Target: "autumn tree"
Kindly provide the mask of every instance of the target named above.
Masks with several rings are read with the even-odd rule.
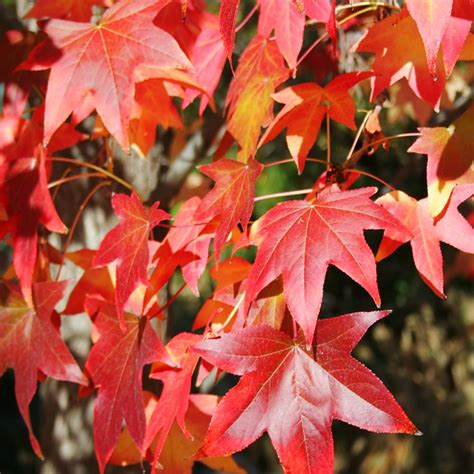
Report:
[[[2,6],[1,19],[7,28],[0,42],[3,104],[0,120],[0,234],[11,257],[2,276],[0,320],[0,374],[13,368],[16,400],[36,456],[44,456],[29,409],[39,383],[47,378],[65,382],[79,407],[87,399],[93,402],[93,444],[100,473],[111,466],[139,464],[173,473],[191,472],[196,461],[222,472],[245,472],[232,456],[267,434],[284,472],[330,473],[334,470],[333,420],[378,433],[421,434],[416,412],[408,416],[382,381],[351,354],[372,325],[383,325],[390,312],[379,287],[387,275],[379,269],[397,248],[409,243],[418,277],[438,298],[447,298],[441,242],[457,249],[457,271],[472,278],[473,215],[469,205],[473,194],[474,120],[469,62],[474,59],[473,4],[468,0],[385,2],[332,2],[328,0],[274,0],[205,2],[201,0],[37,0],[21,19]],[[342,273],[337,278],[360,293],[344,302],[345,315],[333,314],[329,298],[334,267]],[[65,341],[80,333],[87,342],[75,359]],[[423,162],[423,181],[403,162]],[[69,322],[78,314],[91,324],[79,328]],[[192,320],[172,309],[185,301]],[[278,174],[280,187],[275,189],[270,179]],[[233,386],[225,373],[237,376]]]

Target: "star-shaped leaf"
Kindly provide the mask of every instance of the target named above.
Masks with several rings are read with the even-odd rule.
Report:
[[[376,188],[362,188],[357,190],[330,192],[322,195],[313,202],[307,201],[288,201],[277,205],[260,218],[251,228],[251,242],[258,246],[256,258],[246,283],[246,291],[244,307],[246,311],[260,291],[282,274],[285,298],[290,312],[302,328],[309,344],[312,340],[321,304],[324,280],[329,264],[336,266],[367,290],[377,305],[381,305],[377,283],[375,259],[363,236],[363,229],[391,229],[409,238],[410,234],[405,229],[392,215],[369,199],[376,192]]]
[[[152,0],[121,0],[107,10],[98,25],[60,20],[52,20],[46,24],[45,31],[51,39],[39,45],[33,52],[24,67],[34,69],[51,68],[46,98],[44,142],[48,143],[52,135],[62,122],[88,98],[100,116],[106,128],[124,148],[128,148],[128,128],[133,102],[135,77],[134,72],[136,67],[142,64],[146,64],[160,68],[192,68],[190,63],[172,36],[152,24],[154,18],[167,2]]]
[[[446,0],[442,2],[437,2],[433,0],[407,0],[407,7],[411,17],[415,20],[418,29],[424,44],[429,69],[432,75],[437,75],[436,65],[438,54],[441,47],[443,55],[445,67],[448,75],[450,74],[460,54],[470,30],[472,22],[469,19],[452,16],[454,4],[453,0]],[[466,9],[467,4],[460,8]],[[465,0],[461,0],[458,4],[463,3]]]
[[[333,419],[341,420],[361,428],[377,432],[398,432],[414,434],[418,431],[380,380],[362,364],[350,356],[351,351],[371,325],[388,314],[388,312],[351,314],[319,321],[313,350],[306,350],[304,338],[293,340],[287,334],[265,325],[254,326],[199,343],[193,349],[207,361],[228,372],[242,376],[238,384],[225,395],[212,419],[202,450],[207,455],[225,455],[241,450],[267,431],[285,472],[306,473],[332,473],[334,457],[331,427]]]
[[[441,55],[438,56],[436,66],[436,77],[431,73],[429,69],[422,39],[418,31],[416,23],[404,7],[400,14],[392,15],[373,25],[366,34],[356,46],[356,50],[360,52],[372,52],[376,54],[375,60],[372,67],[376,75],[372,80],[372,88],[371,101],[384,90],[402,78],[406,78],[411,88],[417,96],[429,103],[432,107],[437,108],[446,82],[446,75]]]
[[[349,73],[338,76],[324,88],[315,83],[305,83],[289,87],[273,95],[274,100],[285,105],[270,124],[261,139],[260,145],[272,140],[287,127],[287,134],[286,138],[289,150],[297,166],[299,174],[304,170],[306,158],[318,135],[321,123],[326,113],[334,120],[355,130],[354,116],[356,111],[353,99],[349,94],[348,90],[362,80],[373,75],[370,73]]]
[[[281,52],[291,69],[295,69],[297,62],[297,58],[303,43],[303,37],[305,22],[305,13],[310,17],[316,20],[326,22],[328,21],[330,12],[330,3],[326,0],[259,0],[260,9],[258,27],[258,33],[267,38],[268,38],[274,29],[275,33],[276,41]]]
[[[39,371],[56,379],[82,384],[87,384],[86,379],[64,343],[57,327],[53,324],[52,317],[54,309],[65,293],[67,282],[42,282],[33,284],[33,306],[28,305],[18,291],[11,289],[7,301],[0,308],[0,376],[9,368],[13,369],[15,374],[15,392],[18,406],[28,428],[31,444],[36,454],[42,458],[41,449],[32,429],[29,412],[29,405],[36,391]]]
[[[216,231],[214,243],[214,248],[217,258],[232,229],[240,223],[245,230],[254,208],[255,183],[263,168],[260,163],[252,159],[247,163],[226,159],[221,159],[211,164],[199,166],[200,170],[216,182],[215,186],[204,198],[197,209],[193,219],[197,222],[207,221],[211,218],[218,217],[219,225]]]
[[[395,191],[379,198],[377,202],[402,222],[414,234],[411,239],[392,229],[385,232],[377,254],[377,261],[389,255],[404,243],[410,240],[415,264],[420,275],[430,288],[440,297],[445,297],[443,287],[443,264],[440,241],[447,243],[467,253],[474,253],[474,231],[472,226],[459,212],[457,208],[463,202],[474,194],[474,184],[457,185],[451,196],[448,206],[437,222],[432,218],[429,211],[429,204],[427,198],[419,201],[400,191]]]
[[[155,202],[150,208],[145,208],[136,194],[132,193],[131,197],[121,194],[116,194],[112,199],[112,205],[119,218],[119,224],[106,234],[94,258],[93,265],[98,266],[104,266],[118,259],[116,274],[116,301],[118,318],[124,328],[123,309],[129,297],[139,284],[148,285],[147,267],[149,258],[148,241],[150,231],[163,220],[170,218],[169,214],[162,210],[158,209],[159,202]]]
[[[120,435],[123,419],[136,444],[141,446],[144,440],[146,426],[144,405],[142,394],[142,374],[144,365],[160,360],[173,365],[161,341],[147,318],[125,315],[123,319],[125,332],[119,326],[114,305],[97,299],[87,299],[86,310],[93,318],[94,324],[99,334],[99,339],[91,349],[86,365],[88,371],[98,392],[94,405],[94,443],[99,466],[102,473]]]

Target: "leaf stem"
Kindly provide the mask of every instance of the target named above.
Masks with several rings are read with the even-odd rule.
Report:
[[[72,241],[73,236],[78,223],[79,219],[83,212],[87,204],[92,197],[100,188],[111,184],[110,181],[104,181],[97,184],[88,194],[81,204],[76,214],[73,222],[71,226],[69,231],[67,240],[62,253],[61,261],[59,269],[55,280],[58,281],[60,277],[62,269],[64,265],[65,255]]]
[[[102,168],[92,164],[79,160],[69,158],[61,157],[48,157],[45,159],[51,161],[69,163],[76,166],[81,166],[86,167],[92,169],[113,180],[120,184],[131,191],[136,192],[136,191],[132,185],[114,174]]]
[[[245,290],[240,296],[238,300],[229,315],[224,322],[218,332],[219,333],[223,331],[229,324],[230,323],[237,312],[243,301],[245,296]]]
[[[187,284],[185,281],[180,287],[168,300],[164,305],[159,308],[158,309],[155,313],[150,313],[150,312],[153,307],[149,309],[147,313],[146,312],[146,317],[150,318],[150,319],[158,316],[171,306],[184,289],[186,288]]]
[[[341,11],[347,9],[353,9],[359,7],[367,7],[357,11],[338,22],[336,26],[339,27],[343,25],[351,20],[356,17],[377,9],[379,7],[388,7],[394,9],[399,10],[399,7],[387,4],[383,2],[368,1],[366,2],[359,2],[355,4],[349,5],[343,5],[336,8],[336,16]],[[296,64],[296,69],[311,52],[318,45],[325,40],[329,38],[329,34],[326,32],[319,37],[301,56],[298,60]],[[315,20],[310,20],[307,24],[315,23]]]
[[[306,58],[318,45],[329,37],[330,36],[326,33],[325,33],[318,38],[317,38],[315,42],[310,46],[308,48],[301,56],[298,60],[295,67],[296,69]]]
[[[370,6],[372,10],[378,7],[385,7],[390,8],[396,10],[401,10],[398,6],[390,4],[385,2],[369,1],[361,1],[361,2],[346,4],[348,5],[340,5],[336,7],[336,13],[340,13],[338,12],[349,9],[353,9],[361,7],[366,7]]]
[[[236,26],[235,31],[235,33],[239,32],[248,22],[254,14],[255,14],[259,7],[259,6],[258,2],[251,10],[247,15],[240,23],[240,24]]]
[[[327,138],[326,136],[327,144],[327,148],[326,167],[326,171],[328,172],[331,166],[331,143],[330,122],[330,118],[328,112],[326,115],[326,124]]]
[[[360,126],[359,127],[350,149],[346,158],[345,161],[348,161],[351,157],[354,151],[358,141],[369,119],[370,115],[372,111],[368,111],[365,116]]]
[[[290,159],[285,159],[265,164],[264,163],[264,168],[266,168],[283,164],[290,163],[294,163],[294,159],[292,158],[288,158]],[[307,161],[318,163],[325,165],[326,165],[326,161],[321,159],[307,157],[306,160]]]
[[[396,188],[381,178],[375,175],[365,171],[356,169],[346,169],[345,172],[355,173],[366,176],[379,182],[385,186],[395,192]]]
[[[303,189],[299,190],[282,192],[278,193],[271,194],[259,196],[254,198],[254,202],[262,201],[264,200],[277,198],[307,194],[311,193],[314,190],[311,188],[307,189]]]
[[[100,173],[94,173],[90,172],[92,173],[83,173],[75,175],[69,177],[65,177],[57,180],[50,183],[48,183],[48,189],[50,189],[54,187],[59,186],[65,183],[69,182],[82,178],[87,178],[85,177],[94,178],[100,178],[105,179],[105,177]]]
[[[391,140],[403,138],[416,137],[420,137],[422,133],[418,132],[412,132],[406,133],[393,135],[384,137],[380,139],[374,141],[364,146],[358,150],[352,153],[352,155],[347,158],[344,164],[344,168],[347,169],[353,167],[359,160],[363,156],[365,152],[375,145],[377,145]]]

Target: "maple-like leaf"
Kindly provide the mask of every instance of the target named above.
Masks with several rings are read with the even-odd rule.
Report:
[[[120,328],[115,308],[113,304],[95,299],[87,299],[85,305],[88,314],[93,317],[94,324],[99,334],[99,338],[90,351],[86,367],[98,392],[94,405],[94,443],[100,470],[102,473],[120,435],[123,419],[136,444],[140,447],[144,440],[146,426],[144,405],[142,394],[142,374],[144,365],[160,360],[165,363],[173,365],[161,341],[147,318],[125,315],[123,319],[125,331]]]
[[[259,5],[260,9],[258,27],[258,34],[268,38],[274,29],[275,31],[275,36],[278,47],[291,69],[296,69],[297,58],[303,43],[303,37],[305,22],[305,13],[313,19],[324,22],[328,21],[330,13],[330,3],[326,0],[259,0]]]
[[[414,234],[411,239],[401,235],[393,229],[385,231],[384,236],[379,248],[376,258],[380,260],[388,256],[401,245],[410,240],[415,264],[420,275],[430,288],[440,297],[445,297],[443,287],[443,264],[440,240],[467,253],[474,253],[474,231],[472,226],[459,212],[457,208],[463,202],[474,194],[474,184],[456,186],[452,194],[448,206],[436,222],[430,215],[428,199],[423,199],[419,201],[400,191],[394,191],[379,198],[377,202],[403,223]]]
[[[427,173],[428,196],[431,214],[434,218],[441,213],[447,204],[454,188],[457,184],[470,183],[474,182],[473,158],[474,154],[474,106],[471,107],[447,128],[442,127],[432,128],[420,128],[422,134],[408,150],[410,152],[428,154]]]
[[[109,2],[106,0],[37,0],[34,6],[29,10],[25,16],[25,18],[57,18],[80,22],[89,22],[92,15],[92,7],[95,5],[105,7]]]
[[[138,65],[147,64],[160,68],[191,68],[191,65],[173,37],[153,24],[153,19],[168,1],[151,0],[121,0],[107,10],[98,25],[62,20],[52,20],[46,24],[45,31],[51,39],[39,45],[31,54],[24,67],[32,69],[51,68],[46,97],[46,103],[44,140],[47,145],[53,133],[72,111],[80,107],[86,99],[97,111],[107,129],[124,148],[128,148],[128,127],[133,103],[135,78],[133,73]]]
[[[33,305],[27,304],[19,292],[11,288],[8,299],[0,308],[0,376],[9,368],[13,369],[15,374],[15,392],[18,406],[28,428],[31,445],[38,456],[42,457],[41,449],[32,429],[29,412],[29,405],[36,391],[39,371],[56,379],[82,384],[87,384],[86,379],[67,348],[52,320],[52,315],[55,307],[64,295],[67,286],[67,282],[42,282],[33,284]]]
[[[246,283],[246,292],[244,304],[245,312],[249,308],[250,304],[262,289],[282,274],[285,298],[290,312],[302,328],[309,344],[313,339],[314,331],[321,304],[324,280],[329,264],[337,267],[366,289],[377,305],[381,303],[377,285],[376,268],[374,257],[363,236],[363,229],[390,229],[403,235],[408,239],[410,235],[400,223],[387,211],[370,200],[377,188],[362,188],[356,190],[322,193],[314,202],[306,201],[289,201],[278,204],[252,225],[250,240],[258,247],[256,259]]]
[[[192,377],[198,358],[196,354],[189,352],[189,348],[201,340],[203,336],[187,333],[180,333],[169,342],[166,347],[171,358],[178,367],[174,368],[158,363],[153,365],[150,377],[162,381],[164,385],[161,393],[159,402],[152,414],[148,423],[144,442],[142,448],[142,454],[154,443],[153,449],[154,455],[154,465],[159,458],[169,432],[175,421],[187,438],[191,437],[185,423],[185,415],[188,408]]]
[[[145,208],[136,194],[132,193],[131,197],[121,194],[116,194],[112,199],[112,205],[120,223],[106,234],[94,258],[93,265],[98,266],[104,266],[118,259],[116,274],[116,298],[117,312],[119,320],[124,328],[123,310],[128,298],[139,284],[148,285],[148,279],[147,268],[149,255],[148,246],[148,238],[151,230],[163,220],[170,218],[169,214],[158,208],[160,202],[156,202],[149,208]]]
[[[314,348],[306,350],[304,338],[294,340],[284,333],[265,325],[254,326],[199,343],[193,349],[207,361],[228,372],[242,376],[238,384],[225,395],[212,419],[202,450],[206,455],[226,455],[241,450],[267,431],[285,471],[295,473],[332,473],[334,457],[331,427],[333,419],[341,420],[361,428],[377,432],[398,432],[414,434],[418,431],[380,380],[362,364],[350,356],[351,351],[371,325],[387,315],[386,312],[358,313],[320,320],[318,324]]]
[[[403,78],[407,79],[410,86],[417,96],[429,103],[432,107],[437,108],[446,82],[446,75],[441,55],[438,56],[436,66],[436,76],[432,75],[429,69],[423,43],[415,22],[404,7],[402,12],[388,17],[372,26],[367,33],[354,48],[357,52],[372,52],[376,54],[375,60],[372,67],[376,75],[372,80],[372,86],[371,101],[382,91]]]
[[[255,183],[263,168],[260,163],[252,159],[248,163],[244,163],[224,158],[208,165],[203,165],[198,168],[216,182],[215,186],[204,198],[197,209],[194,218],[197,223],[218,216],[219,224],[215,234],[214,245],[215,254],[219,259],[220,252],[232,229],[239,223],[246,229],[254,207]]]
[[[288,129],[286,139],[291,155],[296,162],[299,174],[304,170],[306,158],[318,135],[321,123],[326,113],[334,120],[355,130],[354,116],[355,112],[354,102],[347,90],[362,80],[372,75],[372,73],[361,73],[349,73],[338,76],[324,88],[315,83],[305,83],[289,87],[273,95],[274,100],[285,105],[270,124],[261,139],[260,146],[273,139],[286,128]]]
[[[239,65],[229,89],[226,101],[229,108],[228,130],[238,142],[242,149],[240,159],[246,160],[255,153],[262,126],[266,126],[273,116],[273,101],[271,96],[278,85],[287,79],[290,71],[285,67],[283,58],[275,42],[262,36],[255,36],[247,46],[239,60]]]

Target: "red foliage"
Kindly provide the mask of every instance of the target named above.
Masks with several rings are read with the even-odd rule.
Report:
[[[319,318],[328,265],[339,268],[369,293],[378,308],[382,303],[377,285],[377,262],[410,241],[417,271],[438,296],[444,296],[441,241],[473,254],[474,230],[457,208],[474,194],[472,163],[474,152],[473,106],[442,127],[423,127],[408,152],[427,154],[426,198],[415,199],[399,188],[374,200],[378,187],[355,187],[361,173],[387,186],[385,181],[357,167],[360,159],[398,136],[384,136],[385,116],[381,112],[386,90],[404,78],[424,106],[438,110],[457,61],[473,59],[470,23],[474,16],[471,0],[436,1],[408,1],[406,7],[358,4],[349,9],[328,0],[256,0],[250,13],[236,29],[241,7],[238,0],[221,0],[219,16],[210,12],[202,0],[38,0],[27,17],[53,18],[41,23],[42,34],[8,32],[0,43],[0,51],[9,58],[0,70],[4,93],[0,125],[0,235],[13,249],[12,265],[2,277],[0,320],[0,374],[11,368],[15,373],[15,392],[35,453],[42,454],[30,422],[29,406],[39,382],[46,376],[82,385],[81,393],[97,391],[94,408],[95,449],[101,473],[108,464],[138,463],[144,459],[171,472],[190,472],[196,459],[218,469],[242,472],[227,456],[244,448],[267,431],[285,472],[328,473],[333,469],[332,419],[338,419],[370,431],[417,434],[417,429],[380,380],[349,354],[371,325],[388,315],[388,311],[364,312],[331,318]],[[113,173],[108,146],[114,138],[124,150],[138,149],[143,156],[154,146],[157,126],[175,133],[170,149],[182,149],[187,138],[212,114],[223,114],[226,130],[213,161],[197,168],[214,182],[213,188],[187,199],[173,218],[155,202],[146,204],[137,193],[112,195],[111,202],[119,223],[104,236],[98,249],[57,250],[47,243],[48,234],[67,232],[50,190],[77,178],[66,173],[54,183],[50,179],[58,160],[93,169],[96,177],[111,178],[133,191],[134,187]],[[181,332],[168,342],[163,339],[166,310],[186,285],[197,295],[207,267],[216,285],[192,323],[192,332]],[[256,197],[256,185],[265,182],[267,167],[294,161],[298,173],[306,172],[310,161],[326,166],[311,188]],[[93,323],[93,345],[82,373],[60,336],[60,315],[54,310],[62,298],[63,315],[86,312]],[[366,92],[361,81],[371,79],[371,105],[354,136],[354,144],[344,161],[331,152],[330,119],[350,130],[356,130],[356,102],[349,91],[357,86],[359,97]],[[76,129],[82,120],[95,113],[98,120],[88,139],[103,148],[92,164],[56,155],[88,138]],[[242,378],[219,402],[215,396],[193,394],[204,379],[221,376],[223,370]],[[85,271],[65,298],[67,283],[52,279],[65,257]],[[341,58],[362,58],[358,52],[374,53],[371,69],[333,74]],[[252,222],[255,200],[299,195],[307,198],[279,203]],[[268,158],[279,134],[285,130],[290,159],[272,163]],[[180,268],[185,283],[164,303],[162,289]],[[376,258],[363,235],[367,228],[385,231]],[[326,161],[309,157],[325,127]],[[349,31],[360,33],[350,52],[337,37]],[[152,395],[141,387],[145,375],[163,388]],[[256,246],[256,259],[232,255],[239,249]],[[222,75],[228,58],[233,76],[228,85]],[[360,135],[373,129],[370,140],[357,150]],[[153,229],[158,226],[171,227],[158,242]],[[199,112],[180,113],[199,97]],[[253,22],[255,37],[239,32]],[[242,52],[233,69],[235,43]],[[304,38],[315,42],[302,53]],[[377,128],[369,126],[370,117],[377,119]],[[310,68],[299,66],[312,57]]]

